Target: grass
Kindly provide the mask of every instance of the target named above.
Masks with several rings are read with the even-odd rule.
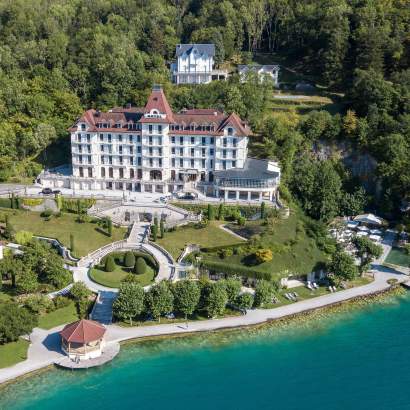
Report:
[[[179,256],[187,244],[196,244],[202,247],[208,247],[237,244],[241,240],[222,229],[218,226],[225,223],[221,221],[211,221],[205,228],[196,228],[192,226],[188,226],[179,228],[175,231],[165,233],[164,238],[160,238],[157,242],[167,250],[168,250],[175,259]]]
[[[387,257],[385,261],[386,263],[400,266],[405,267],[410,267],[410,254],[407,253],[405,249],[394,247],[396,248],[392,248]]]
[[[0,345],[0,368],[8,367],[25,360],[27,357],[27,351],[30,343],[22,339],[17,340],[19,341],[7,343],[3,345]]]
[[[229,256],[222,259],[214,252],[204,254],[205,259],[222,262],[228,264],[254,267],[256,270],[276,274],[279,276],[288,276],[288,274],[305,274],[317,270],[320,265],[326,261],[326,256],[317,246],[315,240],[307,235],[300,210],[292,210],[288,219],[275,219],[272,226],[264,226],[261,220],[253,221],[247,221],[244,227],[240,227],[236,225],[228,226],[242,236],[250,238],[253,235],[259,235],[254,246],[243,246],[240,254]],[[273,259],[269,261],[254,266],[252,255],[257,247],[267,248],[271,249],[273,254]],[[214,241],[214,246],[219,245],[219,241]]]
[[[103,266],[97,266],[92,268],[89,275],[92,280],[104,286],[114,288],[118,288],[120,285],[122,280],[130,273],[130,269],[124,267],[117,264],[113,272],[106,272]],[[141,275],[136,275],[138,282],[142,286],[146,286],[153,283],[156,273],[151,266],[147,265],[147,268],[145,273]]]
[[[39,322],[38,327],[45,329],[50,329],[57,326],[64,324],[70,323],[78,320],[78,316],[77,311],[75,305],[72,300],[69,305],[65,307],[56,310],[45,314],[39,317]]]
[[[113,227],[112,237],[107,236],[104,232],[100,230],[97,224],[92,222],[88,222],[80,223],[76,222],[77,215],[71,214],[64,214],[60,217],[53,217],[48,221],[41,217],[39,213],[15,210],[10,212],[10,222],[15,231],[24,230],[29,231],[36,235],[56,238],[66,246],[70,247],[70,234],[74,234],[74,239],[76,250],[75,255],[81,257],[98,248],[111,242],[123,239],[127,231],[123,228],[117,228]]]

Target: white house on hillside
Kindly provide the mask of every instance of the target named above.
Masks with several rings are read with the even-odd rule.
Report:
[[[274,83],[275,87],[278,86],[279,72],[279,65],[238,65],[238,71],[240,78],[242,82],[246,81],[246,77],[249,72],[253,72],[257,74],[261,81],[265,79],[270,77]]]
[[[214,69],[214,64],[215,48],[214,44],[178,44],[176,47],[176,57],[177,61],[171,64],[171,73],[172,81],[177,84],[205,84],[215,80],[226,79],[227,75],[227,71]]]

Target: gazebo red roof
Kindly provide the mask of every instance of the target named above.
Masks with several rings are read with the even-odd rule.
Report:
[[[68,342],[81,343],[85,344],[91,342],[101,339],[104,335],[106,331],[105,327],[97,322],[90,320],[83,319],[67,325],[66,325],[60,334],[64,340]]]

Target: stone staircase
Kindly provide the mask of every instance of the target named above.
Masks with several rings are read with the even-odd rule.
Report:
[[[149,224],[146,224],[134,222],[132,226],[131,230],[127,239],[127,242],[131,244],[138,244],[142,243],[146,241],[149,234]]]
[[[117,295],[116,292],[100,291],[94,304],[93,309],[90,315],[91,319],[100,323],[108,325],[112,323],[113,309],[113,303]]]

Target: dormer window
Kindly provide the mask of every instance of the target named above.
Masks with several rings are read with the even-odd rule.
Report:
[[[86,130],[86,126],[83,122],[81,125],[81,130]]]
[[[230,126],[227,130],[228,135],[233,135],[234,131],[235,130],[231,127]]]

